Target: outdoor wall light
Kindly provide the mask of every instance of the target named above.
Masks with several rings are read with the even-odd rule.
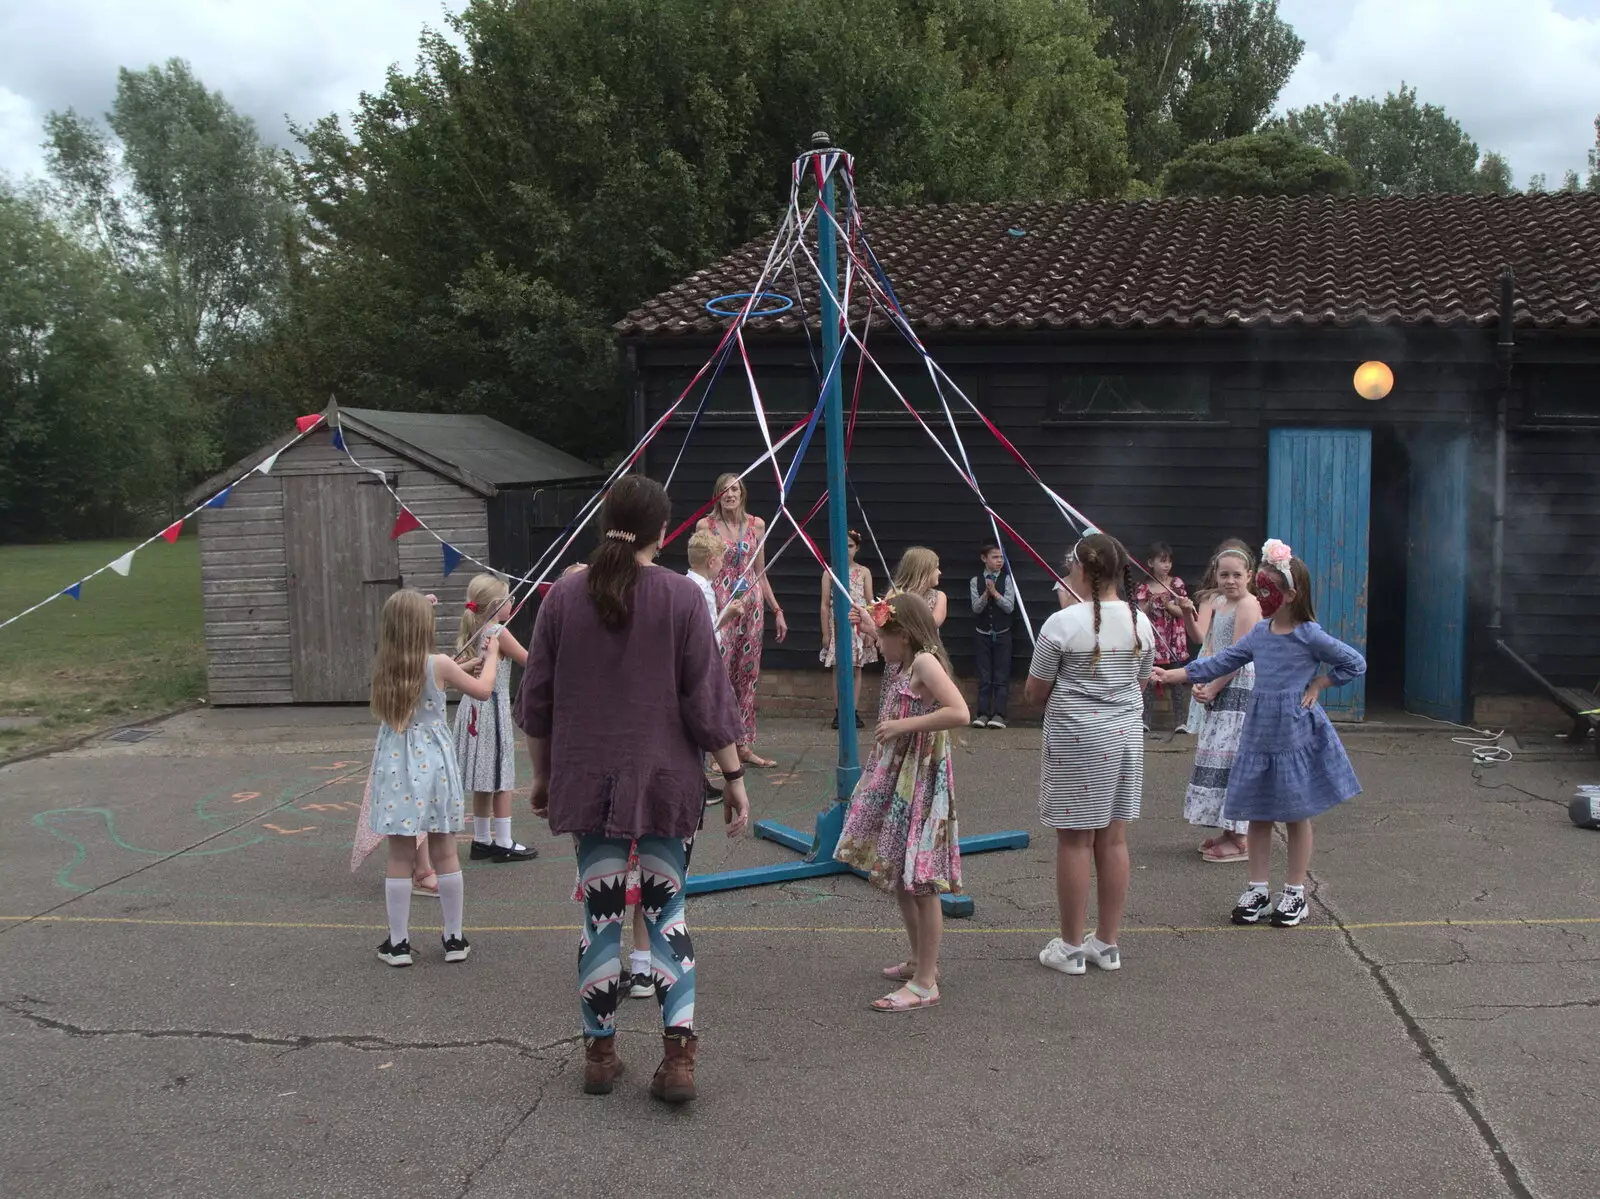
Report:
[[[1356,392],[1365,399],[1371,401],[1383,399],[1392,391],[1394,377],[1391,368],[1383,362],[1375,361],[1368,361],[1361,364],[1355,372],[1353,381]]]

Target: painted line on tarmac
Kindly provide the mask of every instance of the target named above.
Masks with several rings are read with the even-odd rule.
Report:
[[[35,916],[0,916],[0,922],[132,925],[193,928],[383,931],[388,925],[373,923],[162,919],[154,918],[45,915]],[[1398,929],[1553,926],[1600,924],[1600,917],[1392,921],[1302,925],[1303,930],[1329,932]],[[802,934],[879,934],[904,932],[899,926],[727,926],[692,924],[695,933]],[[1059,927],[985,927],[946,922],[946,932],[974,935],[1024,935],[1059,934]],[[1127,927],[1122,931],[1131,934],[1189,934],[1242,933],[1249,929],[1231,925]],[[579,932],[581,926],[574,924],[541,925],[470,925],[472,933],[506,933]]]

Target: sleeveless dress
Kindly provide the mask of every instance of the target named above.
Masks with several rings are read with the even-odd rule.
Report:
[[[470,791],[488,793],[513,790],[515,786],[515,748],[518,732],[511,720],[509,692],[511,671],[509,660],[502,659],[497,668],[493,694],[487,702],[464,697],[458,704],[454,732],[456,753],[464,789]],[[481,630],[475,647],[477,654],[482,655],[490,641],[499,636],[503,628],[501,624],[491,624]]]
[[[745,595],[755,597],[742,614],[722,629],[720,649],[737,704],[742,733],[739,744],[749,746],[756,740],[756,688],[759,677],[764,631],[764,604],[761,600],[759,586],[752,581]],[[719,608],[725,607],[732,599],[733,589],[759,546],[752,520],[747,517],[736,542],[727,544],[721,569],[714,583]],[[712,528],[721,538],[724,529],[713,519]]]
[[[1193,825],[1235,832],[1247,832],[1247,824],[1226,820],[1223,815],[1230,773],[1242,733],[1251,694],[1255,684],[1255,665],[1248,662],[1208,707],[1192,701],[1203,712],[1194,767],[1185,797],[1184,816]],[[1214,613],[1207,635],[1203,655],[1218,645],[1230,646],[1235,638],[1237,607]]]
[[[857,667],[877,662],[879,655],[876,643],[865,643],[859,632],[853,634],[853,662]],[[852,604],[863,605],[867,602],[866,587],[867,571],[865,567],[858,565],[852,567],[849,585]],[[829,668],[834,667],[836,655],[835,645],[831,643],[822,648],[818,656],[823,666]]]
[[[463,791],[446,714],[446,698],[435,679],[434,659],[428,660],[422,693],[410,724],[400,733],[386,725],[380,726],[369,779],[371,797],[370,830],[384,836],[460,832],[464,826]]]
[[[875,749],[852,796],[834,858],[866,874],[874,885],[891,892],[898,887],[922,895],[961,892],[961,869],[949,731],[902,736]],[[904,719],[924,715],[937,709],[935,702],[917,697],[911,689],[909,670],[892,667],[886,673],[879,719]]]

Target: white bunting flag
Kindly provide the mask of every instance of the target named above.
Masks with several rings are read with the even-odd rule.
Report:
[[[120,576],[126,577],[130,574],[134,551],[129,551],[109,564],[109,568]]]
[[[266,475],[270,474],[281,451],[273,453],[256,468],[256,472]]]

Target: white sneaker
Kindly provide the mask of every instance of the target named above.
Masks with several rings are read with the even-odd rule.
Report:
[[[1092,936],[1085,943],[1083,950],[1086,960],[1102,970],[1113,971],[1120,969],[1120,951],[1116,945],[1109,945],[1099,949],[1097,939]]]
[[[1086,973],[1085,951],[1083,947],[1072,949],[1060,937],[1052,939],[1039,954],[1039,962],[1048,968],[1070,975],[1082,975]]]

